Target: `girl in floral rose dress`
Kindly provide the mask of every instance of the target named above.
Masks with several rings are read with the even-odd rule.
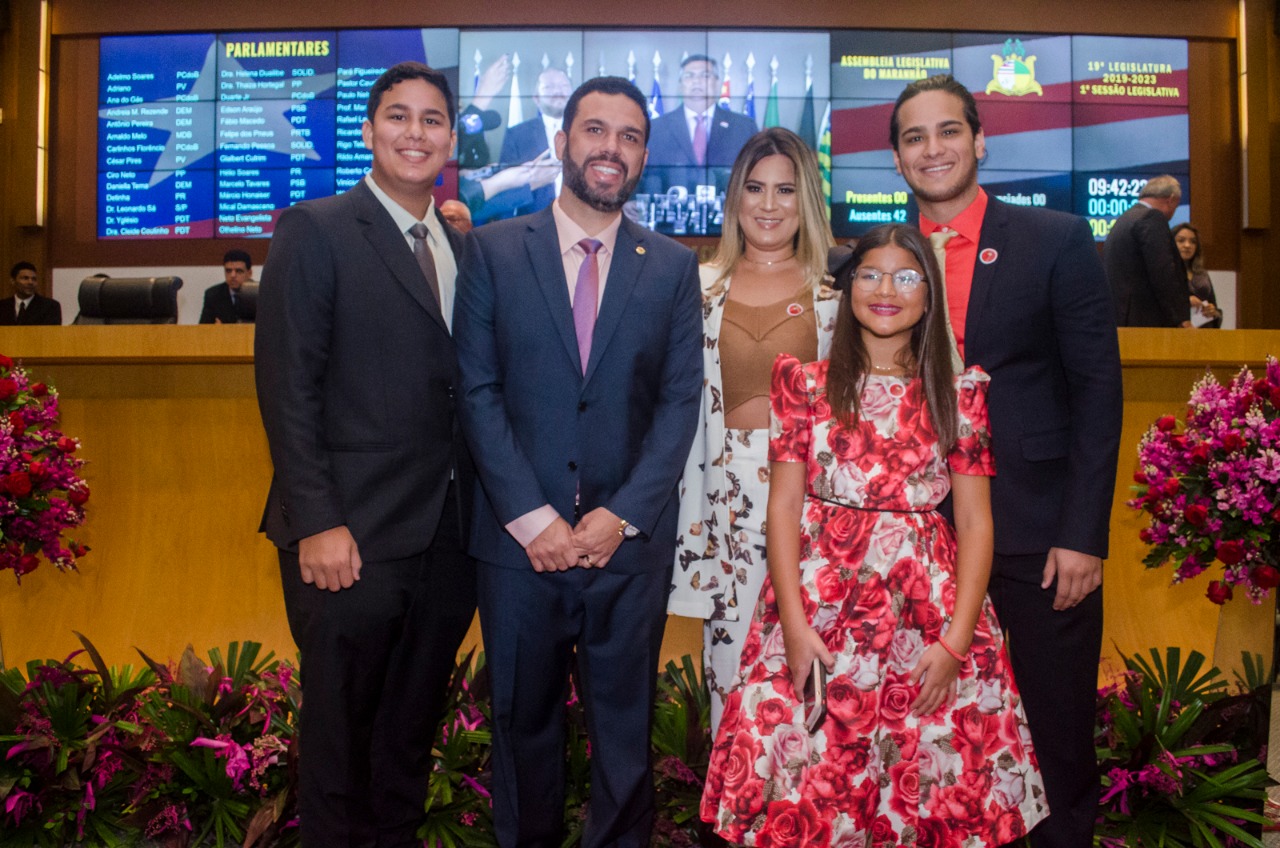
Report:
[[[767,549],[769,575],[744,649],[739,680],[728,700],[711,757],[701,813],[724,838],[736,843],[773,848],[807,846],[962,848],[999,845],[1022,837],[1049,811],[1001,631],[985,596],[993,545],[988,477],[994,473],[986,406],[988,376],[976,366],[955,376],[936,262],[927,241],[914,228],[898,225],[875,228],[862,238],[837,275],[849,298],[837,321],[830,360],[803,365],[793,357],[779,356],[773,370]],[[806,728],[801,693],[815,658],[827,669],[826,718],[811,734]],[[950,491],[953,495],[955,529],[936,509]]]

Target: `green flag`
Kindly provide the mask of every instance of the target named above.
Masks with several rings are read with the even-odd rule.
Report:
[[[829,102],[824,112],[819,132],[817,151],[817,156],[821,178],[823,193],[826,200],[825,210],[829,220],[831,213],[832,186],[831,179],[831,108]]]
[[[778,88],[776,78],[772,83],[767,102],[763,126],[765,128],[776,127],[780,125],[778,98]]]

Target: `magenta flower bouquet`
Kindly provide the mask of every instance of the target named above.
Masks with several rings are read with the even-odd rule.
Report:
[[[1217,562],[1223,567],[1222,577],[1211,582],[1205,595],[1214,603],[1223,604],[1233,596],[1233,587],[1241,586],[1254,604],[1265,598],[1280,582],[1280,539],[1275,529],[1280,525],[1280,363],[1268,356],[1265,378],[1256,379],[1246,367],[1225,387],[1209,372],[1193,386],[1182,424],[1172,414],[1158,419],[1143,437],[1138,447],[1139,463],[1130,507],[1150,513],[1150,522],[1138,535],[1151,549],[1143,560],[1148,569],[1174,563],[1174,584],[1193,577]]]
[[[77,559],[87,553],[87,547],[62,537],[65,532],[82,525],[89,488],[77,473],[84,461],[75,455],[80,442],[57,431],[58,407],[57,392],[43,383],[31,382],[26,372],[6,356],[0,355],[0,571],[11,569],[18,579],[37,568],[42,558],[61,570],[75,570]]]

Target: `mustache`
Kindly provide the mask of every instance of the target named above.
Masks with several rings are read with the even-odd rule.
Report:
[[[622,171],[622,175],[624,180],[629,176],[629,169],[626,163],[618,154],[605,151],[590,157],[583,164],[584,169],[596,162],[606,162],[617,167]]]

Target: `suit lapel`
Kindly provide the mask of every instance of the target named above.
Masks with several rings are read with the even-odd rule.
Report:
[[[599,312],[594,329],[590,357],[585,378],[589,381],[622,318],[645,261],[643,250],[647,231],[632,223],[624,217],[620,226]]]
[[[1009,236],[1007,210],[1002,201],[989,196],[987,209],[984,216],[972,280],[966,319],[965,335],[966,365],[976,361],[973,342],[977,340],[980,347],[984,334],[982,328],[986,310],[1000,265],[1006,242]],[[994,252],[994,261],[987,263],[980,259],[989,250]]]
[[[675,142],[681,151],[681,155],[677,162],[686,162],[691,163],[695,161],[695,157],[692,145],[692,140],[688,128],[686,116],[681,105],[676,112],[676,119],[669,122],[669,126],[675,137]],[[708,127],[709,139],[708,148],[710,148],[710,135],[711,127]]]
[[[425,311],[448,333],[448,328],[439,305],[432,296],[426,280],[405,240],[405,236],[397,229],[390,215],[362,180],[349,193],[358,219],[362,225],[364,236],[396,280]]]
[[[577,372],[582,374],[582,364],[580,358],[562,256],[559,249],[559,239],[552,211],[549,207],[531,217],[529,228],[525,235],[525,245],[535,277],[545,299],[555,327]],[[598,324],[595,339],[599,338]]]

